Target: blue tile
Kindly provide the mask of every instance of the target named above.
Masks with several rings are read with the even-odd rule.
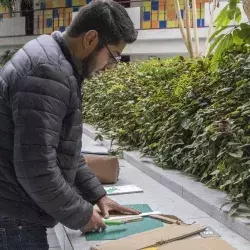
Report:
[[[72,0],[66,0],[66,7],[72,7]]]
[[[159,2],[157,1],[153,1],[152,4],[152,10],[159,10]]]
[[[159,28],[166,28],[167,24],[166,26],[166,21],[159,21]]]
[[[40,9],[44,10],[45,8],[46,10],[46,2],[43,2],[43,0],[40,4]]]
[[[79,7],[73,7],[73,12],[78,12],[79,11]]]
[[[201,19],[197,19],[197,26],[200,27],[201,27]]]
[[[60,26],[59,31],[64,32],[65,30],[65,26]]]
[[[181,16],[183,20],[184,18],[184,10],[181,10]]]
[[[150,21],[151,19],[151,12],[144,12],[143,15],[143,20],[146,21]]]
[[[47,22],[47,26],[48,28],[52,27],[52,18],[49,18],[45,21]]]
[[[201,21],[201,27],[204,27],[205,25],[205,19],[200,19]]]
[[[59,17],[59,13],[58,9],[53,9],[53,18],[58,18]]]

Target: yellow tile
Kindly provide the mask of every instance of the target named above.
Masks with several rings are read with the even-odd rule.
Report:
[[[79,0],[79,5],[82,6],[86,5],[86,0]]]
[[[64,19],[63,18],[59,18],[59,26],[64,26]]]
[[[66,3],[65,5],[65,0],[58,0],[58,7],[65,7]]]
[[[142,27],[144,29],[150,29],[151,27],[151,22],[143,22]]]
[[[167,27],[172,28],[178,27],[178,22],[176,21],[168,21],[167,23]]]
[[[72,8],[66,8],[65,11],[65,13],[72,13]]]
[[[52,18],[52,10],[46,10],[45,9],[44,14],[45,19]]]
[[[151,2],[143,2],[143,6],[146,7],[150,7],[151,9]]]
[[[53,0],[53,8],[55,8],[59,7],[59,1],[57,0]]]
[[[157,21],[158,19],[158,11],[152,11],[151,15],[152,19],[152,21]]]
[[[165,11],[159,11],[159,20],[161,21],[165,20]]]
[[[45,34],[51,34],[53,32],[53,28],[52,27],[50,28],[45,28]]]
[[[200,10],[197,10],[196,14],[198,19],[199,18],[200,18],[201,13]]]
[[[79,0],[73,0],[72,2],[72,6],[79,6],[80,4],[79,5]]]
[[[144,12],[152,11],[151,10],[151,2],[143,2],[143,8]]]

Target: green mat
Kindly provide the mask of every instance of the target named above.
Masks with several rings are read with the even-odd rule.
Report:
[[[114,240],[126,237],[132,235],[151,230],[161,227],[163,227],[163,223],[154,219],[153,219],[146,217],[141,221],[137,222],[133,222],[121,225],[115,226],[108,226],[106,230],[104,232],[90,233],[86,234],[86,241],[91,241]],[[128,207],[131,207],[143,213],[150,212],[152,212],[152,209],[146,204],[136,204],[134,205],[128,205]]]

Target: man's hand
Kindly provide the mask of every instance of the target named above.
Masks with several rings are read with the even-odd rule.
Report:
[[[84,233],[95,231],[99,231],[101,229],[106,229],[106,225],[103,220],[101,216],[99,215],[97,211],[93,210],[93,214],[90,221],[88,223],[85,227],[80,230]]]
[[[133,209],[123,206],[120,205],[114,201],[109,198],[105,196],[99,200],[97,204],[102,213],[104,217],[105,218],[109,218],[109,214],[112,210],[113,211],[123,214],[130,215],[138,215],[141,213]]]

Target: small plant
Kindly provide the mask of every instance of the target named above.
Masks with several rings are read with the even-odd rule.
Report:
[[[6,50],[0,57],[0,65],[3,65],[8,62],[15,53],[16,53],[17,49],[13,49],[15,50]]]
[[[242,2],[239,0],[229,0],[228,4],[223,8],[218,16],[214,22],[216,26],[216,30],[209,40],[212,43],[210,48],[208,54],[211,54],[214,50],[214,53],[211,66],[214,71],[218,68],[219,60],[224,52],[229,49],[236,45],[250,44],[250,25],[247,23],[241,23],[242,18],[242,14],[239,6]],[[235,25],[232,27],[228,26],[232,21]]]

